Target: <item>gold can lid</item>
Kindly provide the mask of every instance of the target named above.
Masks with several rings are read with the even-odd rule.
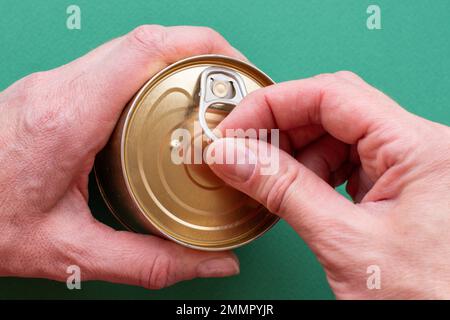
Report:
[[[273,83],[271,79],[255,67],[247,63],[227,57],[214,55],[192,57],[176,63],[166,68],[146,83],[132,101],[124,124],[121,145],[122,164],[128,190],[142,213],[154,227],[166,236],[184,245],[205,250],[222,250],[240,246],[260,236],[279,219],[253,199],[227,185],[215,175],[204,161],[198,161],[207,142],[199,128],[199,101],[201,78],[209,68],[222,68],[231,72],[239,78],[248,93]],[[233,85],[225,78],[211,79],[210,90],[216,97],[220,99],[235,95]],[[203,114],[209,128],[213,128],[230,112],[226,105],[220,103]],[[192,159],[181,163],[174,161],[173,155],[179,153],[180,146],[183,159]],[[183,136],[173,135],[179,128],[188,134]]]

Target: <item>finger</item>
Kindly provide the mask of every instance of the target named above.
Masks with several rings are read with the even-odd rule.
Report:
[[[240,128],[244,129],[253,128],[278,128],[282,130],[290,130],[309,125],[321,125],[323,129],[336,138],[348,144],[353,144],[369,132],[375,130],[385,122],[391,122],[398,112],[405,112],[391,100],[380,93],[374,88],[357,85],[343,78],[341,74],[328,74],[307,79],[292,81],[278,84],[255,91],[246,97],[225,119],[219,126],[219,130],[223,131],[228,128]],[[380,96],[383,97],[385,103],[380,103]],[[373,108],[374,104],[378,108]]]
[[[339,169],[347,160],[350,147],[346,144],[329,135],[326,135],[312,143],[298,153],[296,159],[306,167],[328,183],[331,183],[330,178],[333,172]]]
[[[292,147],[296,150],[302,148],[324,135],[325,131],[321,125],[307,125],[288,130],[286,132],[289,136],[291,143]]]
[[[64,89],[58,89],[64,99],[61,103],[65,117],[69,119],[68,132],[73,126],[73,147],[78,146],[82,150],[99,150],[106,142],[123,108],[133,95],[150,77],[163,68],[181,59],[195,55],[217,53],[240,59],[245,58],[221,36],[216,32],[208,28],[200,27],[166,27],[151,25],[139,27],[130,33],[106,44],[83,57],[61,68],[52,71],[51,74]]]
[[[227,183],[250,196],[264,205],[272,212],[286,219],[289,224],[307,241],[324,232],[324,225],[336,225],[357,219],[354,213],[359,209],[338,193],[325,182],[293,158],[284,152],[262,141],[256,140],[250,140],[225,138],[217,140],[211,144],[207,152],[207,161],[213,171]],[[233,159],[230,154],[234,155],[237,159],[232,163],[226,163],[226,159]]]
[[[237,257],[231,252],[204,252],[183,247],[173,242],[156,237],[121,231],[116,231],[104,225],[97,223],[83,243],[86,248],[87,256],[82,256],[81,271],[85,280],[97,280],[141,286],[152,289],[163,288],[184,280],[188,280],[199,277],[222,277],[234,275],[240,272]]]
[[[352,172],[348,180],[347,184],[346,189],[348,193],[357,204],[362,201],[364,197],[374,185],[374,182],[370,179],[361,166],[357,166]]]
[[[292,154],[293,150],[294,150],[292,145],[291,140],[289,136],[286,132],[280,132],[279,137],[279,148],[284,151],[290,154]]]
[[[329,179],[329,184],[333,187],[335,188],[347,182],[351,175],[355,166],[353,163],[349,162],[344,162],[338,169],[330,174]]]

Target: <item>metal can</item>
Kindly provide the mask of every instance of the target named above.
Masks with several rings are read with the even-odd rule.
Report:
[[[183,245],[202,250],[226,250],[246,244],[263,234],[277,222],[278,218],[253,199],[227,185],[214,174],[205,163],[196,164],[176,163],[170,158],[180,142],[172,137],[175,129],[182,128],[193,134],[191,145],[201,138],[204,147],[204,136],[214,138],[211,128],[219,123],[226,115],[246,94],[259,88],[273,84],[270,78],[254,66],[248,63],[220,55],[203,55],[185,59],[169,66],[148,80],[126,107],[107,145],[97,156],[95,164],[95,176],[102,196],[113,215],[125,226],[132,231],[163,236]],[[199,122],[204,130],[200,137],[194,134],[194,128]]]

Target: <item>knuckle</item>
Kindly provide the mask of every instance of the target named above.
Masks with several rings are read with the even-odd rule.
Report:
[[[166,30],[163,26],[157,25],[141,25],[130,32],[129,37],[128,37],[134,46],[142,50],[146,51],[155,52],[159,52],[164,47],[166,35]]]
[[[263,200],[268,210],[281,216],[285,214],[288,209],[290,201],[291,196],[295,193],[296,183],[299,176],[299,169],[292,166],[288,166],[282,174],[277,176],[271,176],[264,185],[265,190],[266,190],[263,194]]]
[[[21,111],[17,115],[17,129],[24,135],[23,141],[31,142],[30,137],[35,137],[45,144],[39,146],[47,146],[57,141],[58,135],[62,138],[61,134],[65,132],[68,128],[67,116],[69,112],[63,106],[64,99],[60,97],[61,87],[61,83],[56,83],[58,79],[53,70],[33,73],[20,80],[12,89],[7,102]]]
[[[364,87],[366,87],[367,84],[364,79],[357,74],[351,71],[346,70],[342,70],[335,73],[336,76],[344,80],[346,80],[351,82],[354,84],[360,85]]]
[[[8,93],[7,102],[15,106],[20,107],[33,103],[36,98],[44,91],[44,87],[49,81],[49,71],[43,72],[36,72],[28,75],[18,81],[9,88],[7,89]]]
[[[336,76],[339,77],[346,79],[354,80],[358,79],[359,80],[361,79],[358,75],[351,71],[346,70],[342,70],[335,73]]]
[[[200,27],[203,32],[205,35],[207,39],[212,39],[210,40],[218,39],[222,39],[222,37],[215,29],[208,27]]]
[[[213,53],[218,50],[221,49],[225,48],[229,46],[228,42],[223,37],[220,33],[213,29],[209,27],[198,27],[199,29],[199,34],[201,34],[202,35],[200,43],[199,43],[201,51],[203,51],[206,53]]]
[[[28,133],[33,135],[38,134],[43,134],[47,135],[57,131],[63,127],[63,120],[59,108],[52,106],[40,106],[38,107],[30,108],[24,115],[23,124],[24,130]]]
[[[24,90],[27,90],[32,89],[47,82],[49,77],[49,72],[47,71],[42,71],[38,72],[32,73],[20,80],[20,88]]]
[[[327,83],[332,82],[336,82],[338,79],[336,75],[331,73],[323,73],[321,74],[320,74],[313,76],[313,80],[314,79],[320,82],[324,82]]]
[[[320,86],[321,102],[321,107],[328,112],[332,112],[336,109],[340,108],[343,104],[348,104],[349,100],[349,92],[356,93],[354,88],[350,85],[348,81],[339,76],[335,73],[336,74],[323,74],[317,76],[323,84]],[[355,98],[351,103],[353,106]],[[358,93],[358,98],[361,93]]]
[[[172,267],[171,258],[166,254],[158,254],[154,260],[152,265],[149,270],[144,285],[145,286],[151,289],[161,289],[167,286],[169,283],[170,276],[172,271]]]
[[[324,88],[328,89],[337,87],[341,88],[344,86],[348,86],[348,81],[353,81],[357,80],[362,81],[360,77],[352,72],[351,71],[347,71],[343,70],[345,71],[340,71],[333,73],[325,73],[314,76],[313,79],[314,79],[322,83]]]
[[[342,70],[334,73],[325,73],[314,76],[313,78],[322,82],[333,84],[338,83],[342,83],[346,81],[344,80],[357,81],[363,81],[362,78],[355,73],[351,71],[346,70]]]

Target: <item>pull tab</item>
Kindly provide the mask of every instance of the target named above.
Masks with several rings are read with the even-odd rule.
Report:
[[[205,118],[207,109],[212,106],[218,104],[236,106],[244,97],[247,94],[245,85],[240,75],[231,69],[223,67],[209,67],[202,72],[200,81],[199,118],[199,122],[202,129],[205,133],[207,137],[213,141],[217,139],[214,133],[209,129]]]

